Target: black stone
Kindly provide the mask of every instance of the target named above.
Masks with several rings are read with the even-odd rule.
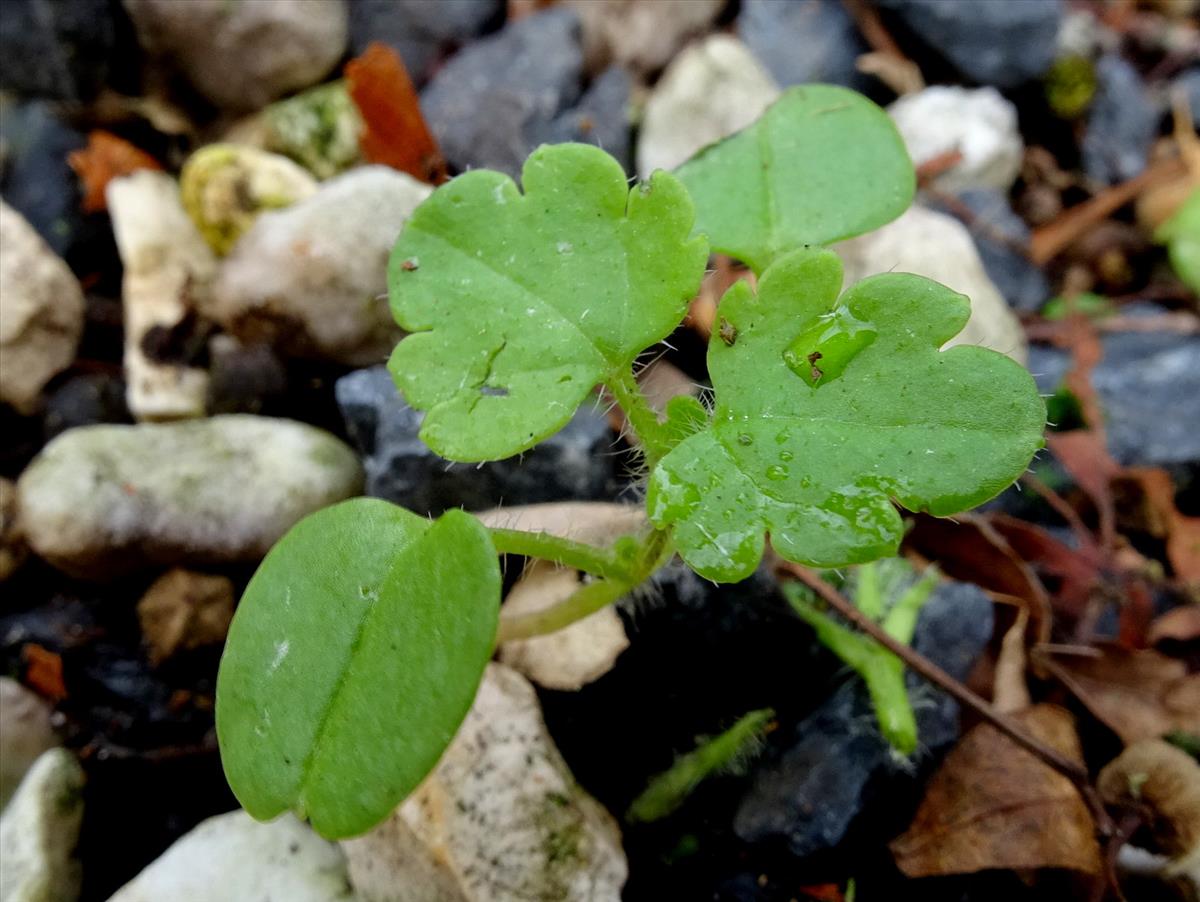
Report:
[[[508,506],[549,501],[609,498],[616,491],[615,436],[595,404],[585,403],[564,429],[521,456],[480,465],[450,463],[430,450],[417,436],[423,415],[403,401],[385,366],[355,371],[338,380],[335,389],[350,438],[364,458],[367,494],[392,501],[418,513],[435,515],[455,506],[478,511],[503,504]]]
[[[857,57],[869,51],[852,18],[839,0],[744,0],[737,22],[739,36],[781,87],[817,82],[843,85],[861,90],[870,86],[869,79],[856,69]]]
[[[114,4],[108,0],[4,0],[0,23],[0,88],[20,94],[77,102],[90,100],[106,82],[117,39],[118,27],[114,17]]]
[[[116,372],[76,373],[47,393],[43,421],[44,436],[47,442],[68,429],[104,423],[132,423],[133,419],[126,404],[126,387],[123,378]]]
[[[1097,89],[1090,108],[1081,147],[1083,167],[1088,177],[1105,184],[1112,184],[1135,177],[1145,169],[1149,153],[1157,133],[1161,110],[1153,101],[1139,73],[1127,62],[1117,55],[1107,55],[1096,63]]]
[[[889,12],[932,51],[941,55],[964,76],[975,83],[1011,88],[1041,77],[1054,61],[1059,25],[1065,8],[1061,0],[973,0],[966,2],[951,0],[877,0],[877,6]]]
[[[513,22],[498,33],[471,44],[449,60],[421,94],[421,108],[450,165],[458,171],[474,168],[492,168],[515,176],[542,133],[580,98],[583,65],[579,19],[568,9],[552,9]]]
[[[532,144],[574,142],[595,144],[617,159],[627,172],[632,172],[631,124],[629,110],[632,81],[628,73],[618,66],[612,66],[595,79],[577,106],[559,115],[544,129],[535,123],[531,130]]]

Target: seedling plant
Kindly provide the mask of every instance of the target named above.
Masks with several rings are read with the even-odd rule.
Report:
[[[392,310],[405,332],[388,365],[407,402],[425,412],[420,438],[448,460],[475,462],[511,458],[557,432],[601,384],[622,408],[646,469],[646,527],[603,548],[543,533],[488,527],[458,509],[431,520],[378,499],[352,499],[302,519],[269,553],[248,586],[230,631],[217,685],[217,729],[228,782],[249,814],[265,820],[292,809],[328,838],[358,835],[386,817],[430,772],[466,714],[497,642],[560,630],[635,590],[676,555],[707,580],[736,582],[755,572],[769,536],[776,555],[823,569],[894,555],[904,529],[899,507],[945,516],[975,506],[1011,484],[1041,445],[1046,409],[1028,372],[1007,357],[979,347],[942,348],[968,321],[969,299],[933,281],[901,272],[874,276],[842,290],[842,264],[824,245],[873,230],[898,216],[912,200],[915,175],[900,138],[884,112],[854,92],[826,85],[788,90],[754,125],[698,154],[675,173],[660,171],[630,188],[620,164],[596,147],[572,144],[539,147],[525,163],[520,188],[506,174],[471,171],[439,187],[413,214],[394,247],[388,277]],[[707,359],[714,393],[711,408],[692,398],[675,398],[661,417],[650,407],[633,374],[636,358],[676,329],[699,287],[711,251],[739,258],[757,275],[757,288],[738,281],[721,300]],[[586,580],[567,600],[534,614],[500,618],[501,554],[544,560],[583,571]],[[886,693],[903,692],[899,669],[842,637],[841,654]],[[902,720],[887,726],[897,744],[912,746],[911,724]],[[823,622],[807,602],[793,598],[804,618]],[[898,634],[912,632],[896,614]]]

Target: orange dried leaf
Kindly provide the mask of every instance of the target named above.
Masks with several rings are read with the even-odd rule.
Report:
[[[1100,656],[1054,655],[1046,660],[1047,666],[1079,699],[1096,718],[1108,726],[1128,745],[1141,740],[1159,738],[1174,731],[1200,734],[1200,674],[1188,674],[1185,663],[1152,650],[1130,651],[1113,645],[1100,645]]]
[[[155,158],[123,139],[104,130],[94,130],[89,133],[87,146],[81,150],[72,151],[68,156],[68,162],[82,182],[83,190],[82,209],[88,213],[106,210],[106,187],[112,179],[143,169],[162,170],[162,166]]]
[[[344,71],[349,95],[358,108],[364,124],[359,143],[366,161],[390,166],[432,184],[441,184],[447,176],[445,160],[421,112],[418,95],[401,58],[393,49],[379,42],[372,42],[360,56],[348,62]]]
[[[1086,805],[1070,781],[987,723],[969,732],[948,755],[931,781],[911,826],[889,846],[901,871],[910,877],[971,873],[988,869],[1064,868],[1096,875],[1102,868],[1093,822]],[[1030,734],[1072,760],[1082,762],[1082,753],[1070,714],[1052,705],[1038,705],[1014,716]]]
[[[23,655],[26,664],[25,683],[42,696],[55,702],[61,701],[68,696],[64,680],[61,656],[35,643],[29,643],[23,647]]]

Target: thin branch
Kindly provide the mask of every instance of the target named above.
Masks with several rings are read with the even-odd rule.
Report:
[[[839,592],[810,569],[788,562],[780,562],[780,568],[798,579],[815,592],[844,618],[898,657],[913,671],[980,715],[1001,732],[1071,781],[1080,792],[1096,820],[1098,827],[1105,836],[1112,832],[1112,823],[1092,786],[1086,769],[1028,734],[1020,724],[1006,714],[1000,712],[966,686],[909,646],[894,639]]]

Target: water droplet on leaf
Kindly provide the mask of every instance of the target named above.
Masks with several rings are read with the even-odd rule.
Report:
[[[809,385],[814,388],[837,379],[855,357],[875,340],[878,332],[873,324],[857,319],[846,307],[840,307],[830,313],[822,316],[811,326],[803,331],[784,351],[784,359],[788,366]]]

